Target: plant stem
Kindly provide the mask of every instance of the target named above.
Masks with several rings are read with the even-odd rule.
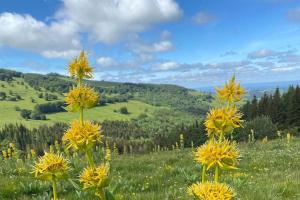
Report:
[[[78,78],[77,84],[79,85],[77,86],[81,86],[82,84],[82,78]]]
[[[206,180],[206,165],[203,165],[202,168],[202,182],[205,182]]]
[[[80,107],[80,122],[82,126],[84,122],[83,119],[83,107]]]
[[[218,164],[215,169],[215,174],[214,178],[215,182],[219,182],[219,178],[220,174],[218,173],[220,173]]]
[[[57,200],[57,186],[54,174],[52,177],[53,194],[53,199],[56,200]]]
[[[224,133],[222,131],[219,138],[219,143],[221,143],[223,139],[224,135]]]
[[[106,197],[104,192],[102,188],[101,190],[96,193],[96,195],[100,197],[101,200],[106,200]]]
[[[94,168],[95,166],[94,161],[92,155],[91,149],[87,149],[86,152],[86,158],[89,164],[89,166]]]

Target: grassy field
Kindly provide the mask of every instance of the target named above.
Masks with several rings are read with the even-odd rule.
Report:
[[[23,79],[17,78],[9,84],[3,81],[0,81],[0,85],[4,85],[4,87],[0,87],[0,91],[5,92],[8,96],[12,96],[18,94],[23,98],[17,101],[0,101],[1,114],[0,115],[0,127],[8,123],[21,123],[29,127],[36,127],[40,125],[47,124],[52,124],[56,122],[70,122],[73,118],[78,118],[78,114],[74,113],[60,112],[62,113],[47,114],[47,120],[26,120],[21,117],[19,112],[15,110],[17,106],[22,109],[33,109],[36,104],[46,103],[46,100],[38,97],[39,92],[35,90],[26,84],[22,85],[17,83],[23,81]],[[137,118],[141,113],[145,113],[150,116],[151,116],[154,111],[162,107],[153,106],[139,101],[130,101],[128,102],[111,104],[105,105],[107,106],[96,107],[85,112],[85,119],[90,120],[102,121],[106,119],[113,120],[128,120],[133,118]],[[119,109],[124,106],[126,106],[130,114],[120,114]],[[51,93],[57,95],[59,100],[63,100],[63,96],[57,93]],[[32,103],[32,99],[34,99],[36,103]],[[10,91],[12,92],[12,95],[9,95]]]
[[[115,194],[117,200],[187,200],[192,198],[187,195],[186,190],[187,186],[199,180],[201,172],[201,167],[194,162],[191,149],[157,152],[144,155],[122,155],[113,157],[112,166],[112,181],[109,189]],[[275,200],[300,199],[300,139],[293,139],[288,146],[286,139],[278,139],[264,144],[258,142],[251,144],[240,144],[241,155],[241,159],[238,170],[231,173],[222,174],[223,179],[234,188],[237,194],[236,199],[247,200]],[[18,173],[15,166],[15,161],[0,161],[0,199],[49,199],[51,189],[48,184],[33,179],[30,166],[32,162],[27,161],[25,168],[22,172]],[[94,199],[91,195],[75,190],[69,182],[65,182],[59,185],[59,196],[63,199]],[[76,177],[77,172],[81,169],[84,163],[78,159],[72,159],[72,165],[75,169],[71,172]]]

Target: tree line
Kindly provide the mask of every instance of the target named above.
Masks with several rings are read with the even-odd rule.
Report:
[[[273,123],[277,124],[280,129],[287,129],[292,127],[299,128],[300,126],[300,89],[299,84],[295,87],[291,85],[285,93],[281,94],[278,87],[273,94],[269,94],[265,93],[259,100],[255,95],[252,100],[247,102],[241,109],[244,114],[244,119],[249,120],[253,119],[259,116],[269,116]]]

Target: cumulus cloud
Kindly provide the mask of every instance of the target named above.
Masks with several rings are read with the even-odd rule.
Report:
[[[137,34],[148,29],[152,26],[156,24],[168,22],[178,19],[182,13],[177,3],[173,0],[113,0],[62,0],[63,5],[53,16],[49,16],[49,23],[38,20],[27,14],[25,15],[5,12],[0,14],[0,45],[6,45],[13,48],[28,50],[39,54],[45,57],[54,58],[54,57],[69,58],[77,54],[78,50],[82,48],[80,37],[82,33],[86,34],[93,42],[112,43],[128,37],[133,34]],[[162,52],[172,48],[172,44],[169,40],[165,39],[148,47],[141,47],[141,51],[156,52]],[[165,35],[169,34],[165,31]]]
[[[151,44],[143,43],[139,42],[133,43],[129,45],[131,50],[136,53],[139,54],[157,53],[170,51],[171,50],[173,49],[173,45],[171,41],[167,40],[162,40],[164,41],[155,42]]]
[[[192,19],[195,23],[202,25],[210,23],[214,21],[215,21],[216,17],[213,15],[207,12],[206,12],[201,11],[197,13]]]
[[[99,66],[102,67],[106,68],[113,67],[119,64],[118,63],[118,62],[112,58],[110,57],[98,57],[96,61]]]
[[[78,36],[76,32],[77,28],[75,24],[69,21],[52,22],[49,25],[41,21],[36,20],[32,16],[28,15],[22,15],[13,13],[9,13],[5,12],[5,13],[0,14],[0,44],[9,46],[15,48],[26,50],[39,53],[47,57],[69,57],[74,55],[80,46],[80,41]]]
[[[161,23],[168,22],[178,19],[181,16],[182,12],[176,2],[172,0],[159,0],[161,1],[153,0],[104,0],[101,1],[97,0],[63,0],[64,5],[62,9],[57,13],[57,17],[70,20],[77,24],[81,29],[83,31],[90,33],[91,38],[99,42],[110,43],[116,42],[126,35],[134,33],[138,33],[147,29],[153,25]]]
[[[153,70],[162,71],[168,71],[178,69],[180,66],[180,64],[176,62],[172,61],[167,61],[169,62],[164,62],[157,64],[153,67]]]

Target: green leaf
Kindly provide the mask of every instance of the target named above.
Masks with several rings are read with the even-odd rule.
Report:
[[[106,200],[115,200],[115,199],[112,193],[107,189],[105,189],[105,194]]]

